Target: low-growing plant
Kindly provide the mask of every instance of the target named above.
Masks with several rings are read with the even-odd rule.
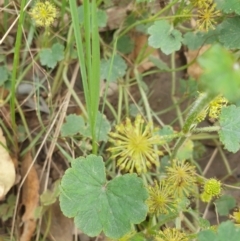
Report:
[[[138,0],[132,1],[133,6],[110,40],[100,33],[99,29],[106,27],[107,17],[104,7],[109,5],[109,1],[99,0],[83,0],[81,6],[76,5],[78,1],[54,1],[36,1],[30,8],[28,17],[25,12],[26,1],[21,2],[16,44],[14,51],[13,72],[9,73],[6,66],[0,67],[0,84],[5,85],[10,75],[12,84],[9,96],[11,119],[15,139],[17,128],[15,118],[16,110],[15,93],[16,85],[20,83],[23,77],[17,77],[17,71],[27,71],[27,66],[18,69],[22,36],[21,28],[25,17],[44,30],[40,50],[33,61],[38,61],[53,78],[51,93],[48,98],[48,103],[53,102],[63,82],[81,110],[81,115],[73,114],[66,115],[65,122],[60,127],[61,133],[56,145],[70,164],[53,196],[48,200],[48,191],[43,195],[38,215],[46,211],[55,200],[59,190],[60,208],[64,215],[74,219],[75,226],[88,236],[93,237],[104,234],[108,240],[135,241],[153,240],[158,241],[234,241],[240,238],[240,212],[236,200],[223,192],[228,189],[240,189],[239,185],[230,185],[215,177],[207,178],[197,161],[197,156],[201,156],[204,148],[200,141],[204,139],[212,139],[222,155],[223,163],[229,177],[233,172],[222,149],[234,153],[240,151],[240,67],[239,63],[240,3],[235,0],[180,0],[164,1]],[[153,112],[149,103],[149,88],[142,78],[158,72],[168,72],[171,76],[171,97],[173,104],[170,108],[176,110],[176,123],[162,123],[161,114]],[[187,68],[197,61],[202,70],[199,80],[184,80],[183,87],[187,95],[178,98],[176,72]],[[78,60],[84,95],[85,104],[82,103],[67,75],[68,63]],[[148,42],[132,62],[127,64],[127,54],[131,53],[134,45],[129,33],[134,30],[148,35]],[[180,68],[175,65],[176,53],[182,49],[197,50],[208,44],[208,49],[200,56]],[[51,37],[53,32],[52,25],[60,19],[56,26],[60,29],[65,15],[69,16],[70,26],[62,38]],[[109,86],[114,83],[118,86],[118,103],[116,108],[107,97]],[[149,46],[165,55],[170,55],[170,65],[152,56],[150,52],[145,51]],[[158,68],[144,73],[139,71],[140,63],[147,58]],[[5,205],[7,212],[0,208],[4,221],[13,215],[13,210],[9,206],[13,196],[9,196]],[[217,222],[213,225],[206,216],[207,211],[212,203],[215,209]],[[131,86],[136,86],[142,99],[137,103],[131,100]],[[190,104],[183,112],[181,103],[187,99]],[[113,117],[111,121],[104,113],[107,107]],[[101,96],[100,80],[104,81],[105,88]],[[19,111],[23,123],[27,127],[25,117]],[[159,10],[152,11],[156,4],[159,3]],[[44,133],[46,127],[39,117]],[[225,217],[224,221],[219,222],[219,216]],[[30,136],[28,127],[25,132]],[[34,142],[39,140],[41,132]]]
[[[237,152],[240,148],[240,137],[238,133],[240,126],[240,109],[236,104],[240,96],[240,77],[239,64],[236,55],[238,47],[231,38],[231,34],[237,34],[237,30],[228,30],[236,27],[238,20],[238,11],[234,1],[229,1],[225,4],[220,1],[194,1],[172,1],[166,4],[164,8],[149,18],[136,21],[128,27],[123,29],[116,34],[115,41],[132,28],[144,23],[152,23],[148,28],[149,38],[149,45],[160,50],[167,55],[179,50],[183,43],[191,49],[200,47],[206,44],[213,44],[198,60],[203,72],[199,81],[199,93],[188,111],[180,131],[174,131],[170,128],[168,133],[164,133],[163,127],[158,129],[153,124],[142,117],[143,113],[139,113],[133,122],[128,118],[115,126],[109,134],[110,147],[106,150],[109,154],[102,151],[107,163],[116,161],[116,169],[120,171],[119,175],[107,180],[106,171],[102,157],[95,155],[90,155],[71,160],[71,167],[66,172],[62,179],[61,186],[60,203],[63,213],[69,217],[74,217],[75,223],[79,229],[91,236],[97,236],[103,231],[107,237],[122,240],[155,240],[159,241],[212,240],[235,240],[240,234],[240,229],[229,221],[213,228],[207,220],[197,210],[192,207],[191,197],[209,204],[213,202],[218,207],[217,212],[221,214],[221,206],[218,206],[218,199],[222,194],[224,188],[231,187],[214,178],[206,179],[195,167],[193,160],[189,159],[187,154],[182,155],[181,151],[187,148],[187,144],[191,140],[192,136],[204,133],[218,133],[220,141],[229,152]],[[122,77],[111,73],[116,67],[121,69],[121,65],[113,59],[108,64],[108,73],[105,78],[110,81]],[[195,30],[184,26],[186,19],[197,18]],[[198,127],[206,117],[214,119],[214,124],[210,126]],[[161,169],[161,163],[164,158],[168,160],[165,167]],[[238,222],[238,212],[234,212],[233,221]],[[141,75],[137,71],[134,65],[135,75]],[[228,206],[228,211],[236,205]],[[79,127],[78,133],[84,135]],[[170,67],[167,71],[175,72]],[[64,128],[65,135],[69,132]],[[163,231],[158,230],[164,225]],[[149,110],[145,105],[147,115]],[[66,125],[72,125],[70,120]]]

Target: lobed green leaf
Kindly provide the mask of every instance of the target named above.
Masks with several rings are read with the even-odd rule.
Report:
[[[217,4],[217,8],[225,13],[234,13],[234,12],[240,15],[240,7],[239,0],[215,0],[216,4]]]
[[[113,59],[111,58],[107,60],[103,59],[101,60],[100,75],[102,80],[108,80],[112,82],[113,82],[122,77],[126,74],[127,65],[126,64],[122,57],[118,55],[115,55]]]
[[[57,64],[60,61],[64,58],[64,46],[58,43],[56,43],[50,48],[42,49],[39,54],[40,58],[40,61],[43,66],[46,66],[53,69]]]
[[[236,201],[232,196],[226,195],[221,196],[219,199],[218,198],[215,202],[215,206],[216,204],[217,212],[220,213],[218,214],[222,216],[226,216],[228,215],[230,210],[236,206]]]
[[[149,26],[148,32],[150,36],[148,40],[149,45],[155,48],[160,48],[162,52],[166,54],[166,55],[170,54],[175,51],[179,50],[181,46],[182,37],[181,33],[177,30],[176,30],[165,20],[161,20],[154,22],[154,23],[150,28]]]
[[[135,174],[128,174],[114,178],[114,179],[108,182],[106,178],[105,170],[103,161],[101,157],[93,155],[90,155],[85,158],[83,156],[72,161],[72,167],[67,170],[63,177],[61,182],[60,205],[61,209],[66,216],[70,217],[74,217],[74,221],[77,227],[90,236],[98,236],[102,230],[108,237],[115,238],[119,238],[131,230],[131,225],[142,222],[146,218],[147,208],[145,201],[149,197],[141,179]]]
[[[224,20],[218,27],[219,31],[219,40],[226,48],[231,49],[240,49],[240,40],[239,42],[240,34],[240,26],[239,24],[240,18],[239,16],[237,17],[229,18]]]

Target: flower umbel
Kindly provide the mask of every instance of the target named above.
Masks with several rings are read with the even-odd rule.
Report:
[[[211,28],[214,29],[214,24],[216,24],[215,18],[219,16],[220,16],[220,11],[215,9],[216,5],[217,4],[206,4],[208,5],[204,6],[198,10],[198,16],[197,25],[199,30],[208,31],[210,27]]]
[[[220,195],[222,190],[222,187],[221,182],[213,178],[211,178],[205,182],[204,186],[204,190],[202,194],[201,193],[201,198],[203,202],[210,202],[213,197],[216,197]]]
[[[184,195],[187,196],[194,191],[196,180],[196,174],[195,167],[186,162],[180,161],[176,161],[176,159],[171,167],[167,167],[167,176],[166,181],[173,191],[175,195],[176,196],[180,197]]]
[[[32,18],[33,19],[34,19],[37,25],[40,26],[47,28],[52,24],[57,16],[57,10],[54,4],[53,5],[50,1],[40,2],[42,1],[37,1],[32,9],[31,8],[30,14]]]
[[[158,182],[160,183],[158,184],[155,180],[155,184],[154,186],[150,186],[148,187],[149,199],[147,200],[147,204],[149,208],[149,212],[157,215],[158,216],[161,214],[166,214],[171,210],[174,208],[175,200],[173,196],[172,192],[168,185],[166,185],[165,181]]]
[[[221,112],[222,108],[223,107],[227,105],[228,101],[226,98],[220,95],[221,96],[218,96],[213,100],[210,102],[209,107],[209,117],[212,118],[217,119],[219,116]]]
[[[190,0],[190,1],[193,5],[194,6],[200,8],[206,7],[212,3],[214,1],[212,0]]]
[[[112,154],[113,159],[118,157],[117,164],[121,169],[125,169],[127,171],[132,172],[136,169],[137,173],[142,173],[147,172],[147,169],[151,168],[152,164],[158,165],[157,160],[158,156],[163,153],[154,149],[154,145],[160,144],[160,138],[158,135],[154,135],[153,130],[152,132],[153,127],[151,123],[145,123],[142,117],[138,115],[133,124],[129,118],[127,118],[125,123],[120,124],[116,126],[116,132],[110,132],[110,141],[115,146],[108,149]]]
[[[155,238],[156,241],[187,241],[189,240],[185,233],[184,233],[179,230],[175,228],[168,228],[164,229],[165,230],[159,232],[157,236]]]
[[[196,119],[196,123],[197,121],[198,123],[204,120],[207,115],[211,118],[215,119],[219,119],[218,118],[221,113],[222,108],[228,105],[228,100],[224,97],[221,95],[220,95],[218,96],[212,100],[206,108],[200,112]],[[200,94],[201,96],[201,93]]]
[[[240,225],[240,211],[238,208],[238,210],[233,212],[233,215],[230,215],[230,216],[234,221],[236,224]]]

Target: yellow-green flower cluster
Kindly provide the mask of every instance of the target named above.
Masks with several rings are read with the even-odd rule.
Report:
[[[175,228],[167,228],[162,231],[158,231],[160,232],[156,235],[155,240],[156,241],[188,241],[189,239],[186,234]]]
[[[174,207],[175,203],[175,199],[173,195],[173,193],[171,189],[164,180],[158,183],[156,180],[154,186],[149,186],[148,189],[149,197],[147,201],[147,204],[149,208],[149,213],[154,214],[158,216],[161,214],[168,214]]]
[[[210,118],[217,119],[221,113],[222,108],[226,106],[228,104],[228,100],[224,97],[221,95],[219,95],[210,102],[206,109],[205,109],[197,116],[196,121],[198,123],[202,121],[206,118],[207,114]]]
[[[195,166],[194,166],[187,162],[174,160],[172,166],[168,167],[167,166],[167,171],[166,184],[167,182],[170,189],[171,189],[175,197],[189,196],[190,195],[195,191],[196,183],[196,178],[197,174],[196,173]]]
[[[221,193],[222,189],[222,185],[221,182],[213,178],[212,178],[208,180],[207,180],[204,185],[204,190],[200,197],[203,202],[209,202],[213,199],[211,198],[218,197]]]
[[[193,6],[200,8],[206,7],[207,6],[213,3],[213,0],[190,0],[190,2],[191,2]]]
[[[201,31],[208,31],[211,27],[212,29],[216,28],[214,26],[216,23],[216,18],[220,16],[220,11],[218,10],[216,10],[216,4],[212,2],[214,1],[212,0],[190,0],[193,6],[197,7],[198,10],[197,11],[198,18],[197,23],[197,28]]]
[[[233,215],[230,215],[230,216],[239,227],[240,225],[240,209],[238,209],[238,210],[233,212]]]
[[[47,28],[51,26],[56,18],[57,16],[57,9],[54,4],[49,1],[43,1],[45,2],[39,1],[37,1],[34,6],[30,11],[30,14],[32,18],[36,23],[39,26]]]
[[[217,119],[221,113],[222,108],[227,105],[228,101],[226,98],[220,95],[215,98],[215,99],[210,102],[209,106],[209,110],[208,114],[210,118],[212,118]]]
[[[140,115],[138,115],[133,124],[129,118],[126,118],[126,122],[118,125],[117,124],[115,132],[110,132],[110,137],[109,141],[114,145],[108,149],[112,154],[111,158],[117,159],[117,164],[121,169],[131,173],[135,171],[139,174],[144,173],[154,165],[158,165],[158,156],[162,154],[162,152],[154,148],[155,145],[160,144],[160,136],[154,133],[152,123],[146,123]]]

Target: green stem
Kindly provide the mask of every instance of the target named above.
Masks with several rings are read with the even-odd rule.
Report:
[[[178,151],[189,137],[190,137],[196,125],[196,119],[199,114],[207,105],[207,104],[214,98],[207,93],[202,93],[195,102],[189,112],[189,115],[188,115],[183,127],[182,130],[185,135],[178,140],[174,147],[174,149],[171,157],[172,161],[176,156]]]
[[[189,113],[182,129],[183,129],[183,132],[186,133],[190,132],[196,125],[196,120],[197,116],[202,112],[207,105],[213,98],[212,96],[211,96],[207,93],[201,93],[198,98],[193,105]]]
[[[121,119],[122,112],[122,108],[123,94],[123,86],[121,85],[119,85],[119,89],[118,93],[119,91],[118,98],[118,110],[117,119],[117,123],[120,123]]]
[[[150,108],[147,96],[142,86],[142,79],[137,69],[138,68],[134,68],[134,74],[135,74],[139,89],[141,95],[145,108],[145,110],[147,115],[148,121],[153,123],[151,111],[151,108]]]
[[[8,11],[4,11],[3,23],[4,31],[7,31],[8,25],[8,19],[9,15]],[[7,7],[8,3],[9,5],[9,0],[4,0],[4,7],[8,8]]]
[[[176,95],[176,72],[171,72],[172,74],[172,84],[171,95],[172,101],[176,109],[177,114],[180,126],[183,127],[183,123],[184,123],[182,115],[182,110],[181,112],[180,107],[177,103],[178,101],[175,95]],[[174,51],[171,55],[171,68],[174,69],[175,69],[175,53]]]
[[[15,136],[16,134],[16,130],[15,111],[15,97],[16,99],[15,93],[17,77],[17,73],[19,65],[20,55],[20,51],[23,31],[22,28],[25,16],[26,11],[24,11],[24,8],[26,4],[26,0],[22,0],[21,3],[20,12],[20,16],[19,18],[17,32],[15,45],[14,52],[13,66],[11,80],[11,88],[10,107],[12,125],[12,129]]]
[[[196,128],[192,130],[192,133],[196,133],[207,132],[213,132],[218,131],[222,128],[219,126],[208,126],[210,127],[206,127]]]
[[[109,109],[116,120],[118,120],[118,116],[115,109],[107,99],[106,99],[104,103],[105,103],[105,104]]]

